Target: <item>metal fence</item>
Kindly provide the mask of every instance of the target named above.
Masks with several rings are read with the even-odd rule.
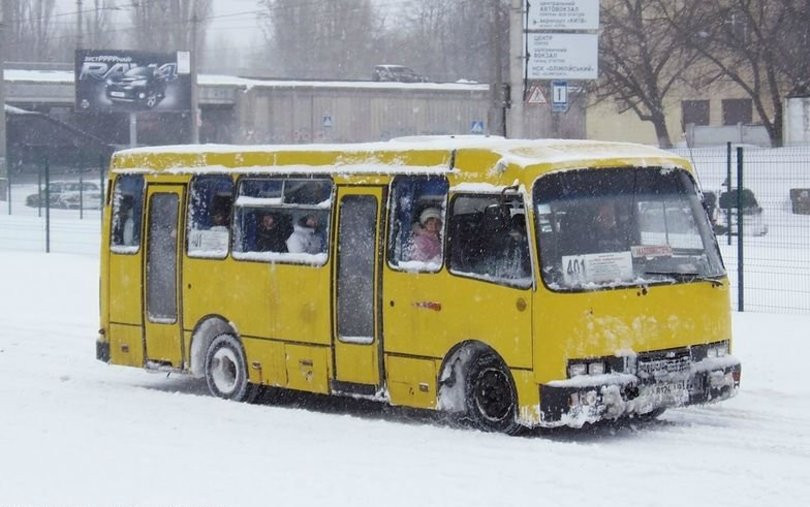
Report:
[[[0,249],[26,251],[37,251],[69,253],[97,253],[100,224],[100,210],[103,201],[106,167],[102,160],[98,165],[52,169],[46,159],[34,170],[10,175],[7,193],[0,202]]]
[[[810,146],[773,149],[736,146],[677,150],[678,154],[693,161],[704,193],[714,195],[716,210],[716,231],[733,290],[732,305],[737,310],[779,313],[810,313]],[[11,178],[11,202],[0,202],[8,211],[0,210],[0,249],[47,251],[70,253],[97,253],[99,246],[100,210],[83,194],[79,209],[62,204],[46,207],[43,197],[44,180],[63,181],[93,181],[103,189],[103,167],[88,167],[74,173],[46,176],[44,165],[39,174],[29,174],[27,178]],[[739,207],[737,202],[755,199],[754,205]],[[37,198],[41,205],[30,205]]]
[[[782,313],[810,313],[810,147],[773,148],[730,146],[675,151],[691,160],[697,171],[701,186],[710,199],[714,196],[716,209],[716,231],[733,290],[732,303],[737,310]]]

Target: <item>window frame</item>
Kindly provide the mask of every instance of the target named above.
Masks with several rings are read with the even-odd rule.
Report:
[[[388,237],[385,244],[385,254],[387,267],[394,271],[406,273],[426,273],[433,274],[441,272],[447,261],[447,217],[450,193],[450,184],[445,174],[428,175],[420,174],[409,175],[403,174],[394,176],[388,186],[386,228],[388,232]],[[395,215],[397,211],[395,185],[405,179],[421,179],[426,180],[432,178],[439,179],[443,181],[447,189],[441,201],[442,220],[441,237],[442,256],[435,268],[427,269],[419,268],[416,264],[403,266],[401,264],[414,262],[426,266],[432,264],[427,262],[398,260],[393,263],[396,237],[400,231]]]
[[[110,186],[110,204],[111,208],[108,246],[110,253],[118,255],[135,255],[139,254],[142,248],[143,240],[144,214],[145,198],[147,187],[145,175],[141,174],[125,173],[115,174],[114,180]],[[141,209],[137,220],[139,226],[138,231],[138,243],[134,246],[122,244],[113,244],[115,237],[116,217],[119,215],[120,211],[115,202],[115,197],[120,181],[124,178],[139,178],[141,182],[141,187],[140,194],[137,198],[141,205],[133,207]]]
[[[642,282],[622,284],[603,284],[595,288],[579,287],[552,287],[543,274],[543,252],[540,216],[535,209],[537,205],[535,191],[539,182],[551,176],[579,171],[608,170],[614,169],[637,170],[647,168],[640,166],[625,165],[612,168],[597,168],[593,166],[583,166],[546,173],[539,176],[532,182],[530,198],[532,209],[532,226],[535,236],[533,241],[537,254],[537,278],[546,290],[555,294],[576,294],[628,289],[636,289],[642,287],[676,285],[685,283],[666,279],[656,280],[646,280]],[[710,249],[717,257],[722,274],[717,276],[724,277],[728,276],[717,239],[711,228],[711,223],[702,205],[701,209],[706,218],[706,224],[708,231],[709,244],[704,245],[704,250],[708,257]],[[694,173],[681,166],[677,166],[668,170],[684,173],[687,177],[697,192],[700,188]],[[659,170],[665,169],[658,166]]]
[[[232,253],[234,236],[233,231],[233,222],[235,213],[234,204],[236,199],[235,195],[236,193],[237,185],[231,174],[218,173],[213,174],[195,174],[190,180],[188,186],[188,197],[185,212],[185,255],[190,258],[220,260],[226,259]],[[229,179],[231,183],[231,198],[229,219],[228,226],[228,236],[226,249],[224,254],[212,255],[204,255],[193,253],[190,249],[191,242],[189,237],[191,230],[191,208],[193,199],[194,185],[199,179],[221,177]]]
[[[498,193],[477,191],[473,192],[454,192],[450,197],[447,209],[447,216],[449,216],[457,198],[464,197],[481,197],[488,198],[515,197],[522,200],[525,220],[526,240],[528,250],[530,269],[529,277],[531,281],[527,284],[516,283],[516,279],[497,278],[487,275],[470,272],[464,272],[454,271],[451,264],[451,254],[445,255],[445,262],[448,272],[453,276],[485,282],[500,286],[522,290],[533,290],[536,286],[536,279],[535,256],[532,252],[533,248],[533,239],[530,234],[529,229],[533,226],[529,223],[534,219],[529,215],[530,208],[527,207],[527,201],[532,202],[529,196],[518,190],[511,192],[503,192]],[[451,248],[451,236],[449,232],[444,240],[448,252]],[[451,216],[447,223],[453,218]]]
[[[726,126],[749,125],[753,125],[753,101],[749,98],[727,98],[721,100],[721,107],[722,125]],[[742,121],[731,123],[732,119],[730,118],[734,114],[744,117],[748,121]],[[744,113],[740,115],[737,113]]]
[[[235,180],[230,237],[230,256],[235,260],[242,262],[254,262],[319,267],[323,267],[329,263],[335,217],[334,212],[337,193],[337,185],[330,174],[321,173],[305,174],[296,173],[270,174],[254,173],[241,175]],[[307,254],[284,252],[260,251],[236,251],[237,240],[242,241],[244,236],[238,235],[237,214],[238,209],[251,209],[255,213],[257,209],[272,210],[280,210],[285,209],[290,210],[295,209],[299,210],[306,209],[325,212],[327,229],[324,238],[323,253],[317,254]],[[314,205],[295,203],[284,204],[285,187],[284,183],[289,180],[302,180],[323,181],[330,183],[329,208]],[[241,188],[245,180],[266,180],[281,181],[280,197],[281,203],[263,206],[255,205],[239,205],[238,201],[241,196]],[[309,260],[302,259],[302,255],[311,256]]]
[[[681,117],[683,125],[707,126],[711,125],[711,104],[709,99],[685,99],[681,101]],[[700,115],[699,121],[687,121],[695,118]]]

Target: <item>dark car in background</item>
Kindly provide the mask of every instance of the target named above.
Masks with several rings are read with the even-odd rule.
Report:
[[[412,83],[419,82],[427,82],[429,81],[427,77],[419,74],[409,67],[401,65],[378,65],[374,67],[372,78],[375,81],[404,82]]]
[[[763,217],[763,209],[759,204],[752,190],[744,188],[738,198],[738,191],[734,189],[721,192],[709,215],[715,230],[715,234],[737,234],[738,199],[742,204],[743,230],[744,235],[762,236],[768,233],[768,226]],[[708,201],[712,201],[716,195],[712,192],[704,192],[704,205],[709,213]]]
[[[167,84],[165,76],[160,73],[155,66],[142,66],[133,68],[121,75],[106,79],[105,95],[113,102],[124,102],[137,104],[152,110],[165,97]]]
[[[102,194],[98,183],[85,181],[81,183],[68,181],[56,181],[50,183],[48,187],[48,199],[52,208],[75,209],[100,209],[102,201]],[[26,205],[32,207],[45,206],[46,192],[44,187],[37,193],[26,196]]]

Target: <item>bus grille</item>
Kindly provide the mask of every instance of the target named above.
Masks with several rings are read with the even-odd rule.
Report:
[[[689,374],[691,363],[689,351],[686,349],[673,350],[640,354],[638,358],[637,367],[637,374],[642,381],[651,381],[660,380],[664,378],[678,377]]]

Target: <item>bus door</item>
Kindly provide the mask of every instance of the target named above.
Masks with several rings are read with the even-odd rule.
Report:
[[[181,368],[183,355],[182,344],[182,324],[179,311],[180,305],[180,294],[178,290],[180,282],[179,263],[180,241],[182,228],[180,222],[184,188],[180,185],[153,185],[148,187],[147,198],[146,259],[144,266],[144,302],[145,348],[147,360]]]
[[[384,193],[384,187],[345,187],[338,190],[338,210],[336,280],[334,291],[335,330],[333,334],[335,385],[336,390],[352,390],[372,395],[381,382],[382,357],[380,314],[380,272],[382,231],[381,226],[381,211]]]

